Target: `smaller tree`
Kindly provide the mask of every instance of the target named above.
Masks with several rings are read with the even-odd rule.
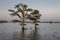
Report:
[[[38,10],[35,10],[31,13],[29,13],[31,14],[26,17],[31,20],[32,20],[34,25],[35,25],[35,29],[37,29],[37,25],[39,25],[38,22],[39,22],[38,19],[40,19],[41,15]]]

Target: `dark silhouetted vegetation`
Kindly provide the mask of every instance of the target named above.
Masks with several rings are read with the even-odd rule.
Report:
[[[55,22],[51,21],[47,22],[43,22],[37,21],[41,18],[41,14],[40,14],[39,10],[34,10],[30,8],[27,8],[29,7],[25,4],[17,4],[17,6],[16,4],[14,8],[16,9],[12,10],[10,9],[8,10],[12,13],[9,15],[15,16],[19,16],[17,17],[21,19],[19,20],[14,20],[10,21],[13,22],[17,23],[15,22],[20,22],[22,26],[22,30],[24,30],[24,26],[27,24],[24,23],[32,23],[30,22],[27,22],[24,20],[29,19],[31,21],[32,21],[33,24],[35,25],[35,30],[39,24],[37,23],[51,23],[49,24],[54,23],[60,23],[60,22]]]
[[[11,22],[17,23],[18,22],[22,22],[19,20],[12,20]]]
[[[15,16],[19,16],[17,17],[20,18],[22,27],[22,30],[24,30],[25,21],[27,14],[33,11],[33,9],[29,8],[28,7],[26,4],[17,4],[17,6],[16,4],[14,8],[18,10],[17,11],[9,9],[10,12],[13,12],[9,15]],[[16,21],[16,20],[15,19],[15,21]]]
[[[38,22],[39,22],[38,19],[40,19],[41,15],[38,10],[35,10],[31,13],[29,13],[31,14],[26,17],[31,20],[32,20],[34,25],[35,25],[35,29],[37,29],[37,25],[39,25]]]
[[[0,20],[0,23],[8,23],[8,21],[4,20]]]

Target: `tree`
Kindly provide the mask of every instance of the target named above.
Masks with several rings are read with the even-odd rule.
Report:
[[[35,26],[35,29],[37,29],[37,25],[39,25],[38,22],[39,22],[38,19],[40,19],[41,15],[38,10],[35,10],[31,13],[29,13],[31,14],[26,17],[31,20],[32,20]]]
[[[27,13],[29,13],[33,11],[33,9],[29,8],[28,7],[26,4],[17,4],[17,6],[16,4],[14,8],[17,10],[13,10],[9,9],[9,11],[13,13],[9,14],[13,16],[18,16],[18,18],[21,18],[19,19],[23,22],[21,22],[22,28],[23,31],[24,29],[24,25],[26,24],[24,24],[26,16],[27,16]]]

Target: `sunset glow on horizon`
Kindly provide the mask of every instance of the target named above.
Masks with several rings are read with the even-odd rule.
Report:
[[[59,21],[60,19],[60,0],[0,0],[0,19],[8,19],[8,20],[13,18],[9,15],[11,13],[7,10],[12,9],[15,7],[13,6],[19,3],[27,4],[28,6],[29,7],[34,9],[38,9],[42,15],[41,20],[45,19],[46,20],[51,20],[49,19]]]

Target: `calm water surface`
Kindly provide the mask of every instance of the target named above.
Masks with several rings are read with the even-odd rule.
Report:
[[[39,25],[37,30],[34,30],[34,25],[32,24],[26,23],[28,24],[24,27],[28,29],[23,32],[21,30],[21,25],[18,23],[12,24],[14,23],[0,23],[0,40],[60,40],[60,23],[55,23],[51,24],[47,23],[40,23],[40,25]]]

